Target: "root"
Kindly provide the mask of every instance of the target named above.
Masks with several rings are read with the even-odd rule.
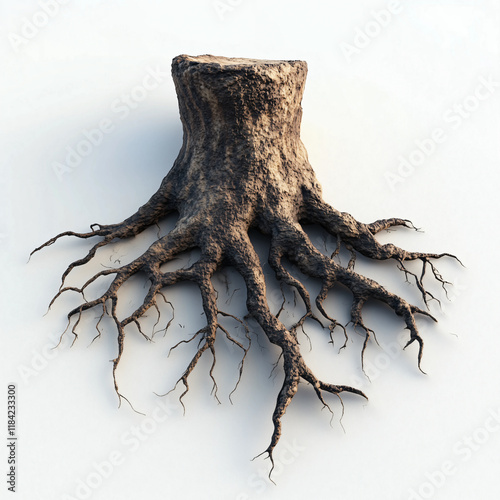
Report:
[[[297,224],[286,223],[280,225],[273,236],[274,244],[282,247],[290,260],[298,266],[303,273],[319,279],[324,283],[316,302],[320,311],[325,315],[322,303],[326,297],[329,289],[337,282],[347,286],[353,294],[353,302],[351,310],[351,321],[355,327],[360,326],[365,333],[365,340],[362,347],[361,356],[362,368],[364,364],[364,355],[370,336],[374,336],[374,332],[364,325],[361,313],[364,303],[372,297],[388,305],[397,315],[402,317],[410,334],[410,339],[407,345],[417,341],[419,345],[418,360],[418,367],[422,372],[421,363],[423,348],[423,341],[418,332],[414,316],[416,313],[425,315],[436,321],[433,316],[417,307],[410,304],[403,299],[389,292],[383,287],[374,281],[358,274],[348,268],[343,268],[327,257],[322,254],[313,246],[304,232]]]
[[[295,334],[299,327],[303,329],[303,325],[306,319],[310,318],[316,322],[323,328],[323,325],[313,312],[309,293],[300,281],[295,278],[286,270],[282,264],[282,253],[276,248],[272,247],[269,256],[269,263],[276,275],[277,281],[283,282],[297,290],[306,308],[306,313],[291,327],[290,331]],[[277,315],[278,318],[281,308]]]
[[[323,303],[326,298],[329,291],[333,286],[333,282],[327,281],[326,279],[323,283],[321,290],[316,299],[316,306],[324,318],[326,318],[329,322],[330,341],[334,346],[333,330],[338,326],[343,329],[344,337],[344,344],[340,347],[339,352],[346,347],[348,339],[347,331],[345,327],[327,313],[323,307]]]
[[[308,218],[320,225],[329,233],[337,238],[337,252],[341,241],[352,254],[347,268],[353,270],[357,252],[368,258],[378,260],[394,259],[398,262],[400,270],[404,271],[406,280],[409,274],[413,277],[425,303],[428,307],[428,300],[438,300],[429,292],[425,288],[422,280],[426,271],[426,265],[430,266],[436,280],[440,282],[447,295],[446,285],[451,283],[444,280],[431,260],[446,257],[452,258],[463,266],[462,262],[455,255],[448,253],[432,253],[408,252],[392,244],[380,244],[374,237],[378,232],[399,226],[419,231],[410,220],[395,218],[378,220],[370,224],[364,224],[357,221],[349,214],[339,212],[324,202],[315,195],[310,194],[308,201]],[[409,271],[403,263],[419,259],[422,263],[421,277]]]
[[[74,268],[80,266],[87,264],[95,255],[98,249],[108,244],[117,239],[126,239],[137,235],[152,225],[157,224],[159,220],[174,211],[175,206],[171,197],[172,189],[171,183],[165,178],[160,188],[151,198],[146,204],[139,208],[137,212],[122,222],[117,224],[107,225],[96,223],[90,225],[91,232],[81,233],[70,231],[62,232],[36,248],[30,254],[30,258],[37,252],[53,244],[62,237],[69,236],[86,239],[99,236],[104,238],[92,247],[84,258],[77,260],[70,264],[63,274],[60,289],[64,287],[65,279]]]
[[[261,266],[257,256],[249,240],[243,235],[239,241],[232,241],[233,251],[230,256],[231,263],[244,278],[247,288],[247,306],[249,313],[255,318],[266,334],[269,340],[280,347],[285,376],[283,384],[278,396],[272,419],[274,428],[270,444],[261,455],[266,453],[270,459],[272,464],[270,476],[274,467],[273,452],[281,435],[281,419],[296,392],[301,378],[312,384],[317,395],[324,405],[328,407],[323,398],[321,392],[323,390],[337,395],[344,391],[366,397],[361,391],[347,386],[338,386],[321,382],[316,379],[303,360],[295,334],[284,327],[275,316],[271,314],[265,298],[265,283]],[[272,265],[282,274],[283,270],[273,261]],[[288,279],[285,274],[283,278]]]
[[[405,219],[393,218],[388,219],[381,219],[374,222],[366,225],[369,231],[374,235],[384,230],[388,230],[393,227],[400,226],[413,229],[416,231],[420,231],[420,229],[416,228],[413,223],[409,220]]]
[[[364,324],[362,316],[363,306],[368,299],[374,298],[388,305],[405,323],[409,338],[405,348],[415,342],[418,344],[418,368],[422,371],[421,364],[424,342],[416,328],[415,314],[425,315],[436,321],[433,316],[390,292],[374,281],[360,275],[354,271],[357,252],[373,258],[394,258],[408,281],[413,279],[427,305],[429,300],[437,300],[422,284],[427,268],[445,291],[449,283],[443,278],[431,260],[452,254],[422,254],[405,252],[391,245],[379,245],[373,238],[374,234],[397,225],[416,229],[409,221],[401,219],[380,220],[364,226],[330,209],[317,221],[329,224],[329,231],[337,237],[337,247],[330,258],[325,256],[314,247],[299,224],[288,220],[272,220],[271,247],[268,261],[282,287],[284,283],[297,292],[305,307],[305,313],[289,330],[277,319],[284,307],[285,299],[283,290],[283,303],[275,316],[267,305],[264,274],[258,258],[246,232],[239,230],[220,235],[217,240],[208,238],[200,240],[199,228],[181,222],[167,235],[154,242],[145,253],[130,263],[121,267],[105,269],[97,273],[80,286],[64,286],[65,280],[71,270],[90,261],[98,249],[117,238],[130,236],[134,231],[124,232],[123,226],[99,226],[90,233],[62,233],[34,251],[50,245],[62,236],[71,235],[83,238],[102,236],[102,240],[94,245],[85,257],[72,263],[63,274],[61,286],[48,306],[67,292],[75,292],[81,295],[84,302],[68,313],[68,327],[74,336],[73,344],[78,337],[77,328],[84,312],[99,306],[102,310],[96,324],[97,333],[92,342],[101,336],[100,324],[106,314],[111,316],[117,329],[118,352],[113,362],[112,377],[119,404],[124,400],[133,408],[129,400],[120,392],[117,379],[117,370],[124,351],[126,327],[132,324],[146,341],[152,340],[162,316],[157,301],[159,296],[172,308],[172,315],[163,330],[165,336],[174,318],[175,312],[164,291],[171,286],[184,281],[196,282],[200,290],[206,325],[187,339],[183,339],[170,348],[168,355],[181,345],[198,340],[197,350],[185,370],[172,389],[161,396],[171,393],[181,382],[184,388],[178,399],[185,413],[184,398],[189,391],[189,378],[205,351],[211,352],[212,362],[208,374],[213,382],[212,395],[220,403],[215,375],[216,360],[215,343],[217,332],[221,332],[224,338],[243,353],[238,368],[238,380],[229,395],[229,401],[241,381],[245,359],[251,344],[248,327],[243,320],[217,308],[217,293],[210,280],[224,262],[234,266],[246,283],[248,312],[262,328],[270,342],[280,347],[284,378],[272,416],[273,430],[270,442],[264,452],[271,461],[270,477],[274,467],[273,452],[281,436],[282,418],[297,391],[301,379],[311,385],[321,403],[334,415],[324,396],[326,392],[339,398],[343,411],[342,392],[349,392],[367,398],[363,392],[349,386],[331,384],[318,380],[302,359],[296,330],[303,328],[306,320],[311,319],[325,327],[313,309],[310,294],[304,285],[285,268],[282,259],[287,258],[306,275],[321,280],[322,287],[314,302],[321,317],[328,321],[330,343],[334,343],[334,331],[338,326],[343,332],[344,342],[340,349],[346,348],[348,338],[347,329],[326,311],[323,304],[330,290],[337,284],[345,285],[354,295],[349,319],[353,327],[361,329],[365,336],[361,350],[361,367],[364,372],[364,357],[370,338],[376,339],[374,331]],[[118,293],[123,284],[137,273],[143,274],[149,282],[149,288],[141,305],[127,317],[119,319],[117,313]],[[176,258],[182,252],[195,247],[202,248],[201,258],[189,267],[163,273],[159,267]],[[114,274],[112,282],[101,296],[89,301],[85,295],[86,289],[98,279]],[[218,316],[234,320],[245,331],[246,345],[239,341],[219,321]],[[158,316],[150,337],[141,328],[141,319],[150,308],[155,308]],[[352,255],[344,268],[334,261],[342,242]],[[422,260],[422,273],[418,275],[405,267],[406,260]],[[338,219],[337,226],[333,226],[334,216]],[[358,233],[353,232],[352,227],[357,227]]]

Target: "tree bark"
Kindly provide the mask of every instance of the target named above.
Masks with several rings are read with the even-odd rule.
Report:
[[[54,243],[59,237],[69,235],[81,238],[101,237],[85,257],[70,264],[63,274],[61,287],[51,303],[66,291],[84,292],[85,288],[101,276],[114,275],[113,282],[102,296],[83,303],[68,314],[68,328],[74,317],[73,334],[83,311],[96,307],[113,317],[118,333],[118,354],[113,363],[113,378],[118,397],[126,399],[118,390],[116,370],[122,354],[127,325],[133,322],[142,334],[140,319],[151,306],[159,312],[156,301],[173,284],[190,280],[199,286],[207,325],[194,335],[200,339],[200,347],[179,381],[186,387],[180,398],[189,390],[188,378],[204,351],[211,351],[215,365],[215,338],[219,331],[242,350],[244,360],[248,348],[235,339],[218,321],[219,315],[231,316],[218,309],[211,277],[225,264],[234,266],[246,282],[248,313],[256,319],[270,341],[281,349],[284,377],[272,418],[274,429],[267,451],[270,459],[281,434],[281,418],[296,392],[300,380],[308,381],[324,405],[323,393],[351,392],[366,397],[360,390],[347,386],[329,384],[318,379],[306,365],[301,354],[296,331],[309,318],[321,324],[326,320],[332,337],[335,327],[341,328],[347,340],[347,329],[328,314],[322,305],[329,290],[339,283],[352,291],[351,323],[366,333],[361,358],[373,331],[364,325],[361,312],[366,299],[374,298],[388,305],[404,322],[409,332],[408,345],[417,341],[419,368],[424,343],[416,328],[415,314],[432,315],[390,292],[374,281],[355,273],[354,268],[357,253],[376,260],[395,259],[406,278],[414,280],[426,304],[435,297],[426,290],[422,281],[427,267],[444,287],[446,283],[431,260],[452,255],[409,252],[390,244],[381,245],[374,237],[378,232],[395,226],[414,227],[409,220],[394,218],[364,224],[330,206],[322,199],[321,190],[300,138],[301,102],[308,67],[304,61],[277,61],[182,55],[173,60],[172,69],[184,133],[182,148],[172,168],[163,180],[159,189],[144,206],[123,222],[110,225],[93,224],[87,233],[64,232],[33,251]],[[79,287],[65,287],[65,280],[71,270],[90,261],[98,249],[115,240],[134,236],[172,212],[178,212],[179,218],[171,233],[155,241],[144,254],[125,266],[101,271]],[[266,300],[266,285],[261,264],[248,235],[249,228],[255,228],[270,237],[269,263],[279,280],[298,291],[307,313],[288,330],[271,311]],[[116,308],[120,286],[138,271],[145,273],[151,284],[143,304],[127,318],[118,318]],[[302,227],[305,222],[318,224],[337,238],[337,248],[330,258],[325,256],[313,246]],[[320,279],[322,287],[313,307],[309,291],[282,264],[284,257],[297,265],[303,274]],[[160,267],[181,252],[198,247],[202,255],[190,268],[161,273]],[[343,244],[352,254],[347,267],[342,267],[334,258]],[[404,264],[410,260],[421,260],[422,275],[411,272]]]

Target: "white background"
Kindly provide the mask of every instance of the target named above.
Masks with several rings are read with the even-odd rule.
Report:
[[[6,384],[18,384],[18,499],[160,499],[169,498],[250,499],[326,498],[353,499],[497,499],[500,491],[500,424],[497,254],[500,114],[499,7],[495,1],[430,0],[409,2],[360,1],[356,2],[199,0],[182,2],[71,0],[44,12],[39,1],[3,2],[1,9],[1,243],[2,416],[5,412]],[[27,261],[30,250],[67,228],[84,232],[92,222],[113,223],[130,215],[154,193],[176,156],[182,140],[174,88],[169,74],[171,58],[183,53],[308,61],[309,72],[303,104],[302,137],[328,202],[364,222],[394,216],[410,218],[424,233],[401,229],[379,237],[408,249],[457,253],[466,267],[444,259],[437,267],[454,286],[449,288],[449,302],[428,276],[428,284],[443,301],[442,310],[432,305],[439,324],[420,318],[418,323],[426,343],[421,374],[416,367],[416,346],[400,351],[403,324],[390,310],[378,304],[367,304],[364,321],[378,333],[379,346],[371,342],[365,356],[370,383],[359,366],[362,337],[351,331],[347,349],[337,353],[343,336],[337,331],[335,347],[328,343],[328,332],[306,323],[313,348],[303,334],[300,338],[306,360],[318,376],[334,383],[356,385],[368,393],[369,402],[347,395],[342,423],[340,403],[332,397],[333,420],[304,383],[283,419],[283,434],[276,451],[275,486],[266,479],[270,463],[262,457],[249,461],[267,447],[272,431],[271,416],[281,383],[280,371],[268,378],[277,354],[256,327],[240,386],[229,403],[241,353],[219,340],[216,370],[221,405],[211,396],[210,359],[206,354],[192,376],[185,417],[177,400],[182,388],[162,399],[155,396],[171,388],[189,361],[195,345],[182,345],[167,358],[169,348],[202,326],[199,294],[194,287],[180,286],[170,292],[176,316],[166,336],[149,343],[131,327],[118,377],[121,390],[144,416],[134,413],[125,402],[118,410],[109,361],[116,356],[116,339],[111,323],[103,321],[103,336],[92,344],[96,312],[82,320],[74,346],[68,333],[57,350],[51,350],[65,326],[65,314],[79,299],[69,292],[43,316],[67,265],[87,252],[89,241],[63,239]],[[118,258],[125,262],[156,238],[154,227],[138,240],[103,249],[94,264],[73,273],[69,283],[78,284]],[[361,259],[356,268],[419,305],[417,287],[408,285],[394,263],[371,263]],[[56,168],[104,119],[113,128],[80,162],[61,175]],[[346,323],[351,296],[340,289],[326,303]],[[386,175],[412,154],[419,165],[391,186]],[[240,289],[225,308],[244,315],[245,291]],[[144,288],[139,279],[123,292],[123,304],[130,304]],[[137,89],[149,71],[156,71],[159,85],[145,93]],[[1,497],[6,491],[7,453],[1,453]],[[242,283],[229,273],[229,297]],[[441,144],[430,145],[435,129],[441,129]],[[288,324],[301,313],[291,302]],[[140,98],[124,108],[123,101],[130,93]],[[264,255],[266,239],[252,236]],[[220,303],[228,301],[219,275]],[[417,153],[417,142],[428,144],[427,154]],[[307,286],[316,291],[318,284],[309,279]]]

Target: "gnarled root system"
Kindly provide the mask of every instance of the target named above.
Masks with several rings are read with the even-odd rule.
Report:
[[[306,74],[306,63],[299,61],[272,61],[180,56],[174,59],[172,68],[184,131],[183,146],[175,163],[152,198],[133,215],[121,223],[110,225],[93,224],[87,233],[66,232],[59,234],[33,252],[52,244],[60,237],[99,238],[85,257],[70,264],[63,274],[61,288],[52,301],[68,290],[81,293],[99,277],[111,275],[115,277],[103,295],[93,300],[85,301],[67,314],[69,322],[75,317],[74,332],[83,312],[95,308],[112,317],[118,332],[118,353],[113,362],[113,375],[116,392],[122,398],[116,379],[116,370],[122,356],[127,325],[134,323],[142,334],[140,319],[151,308],[158,308],[157,300],[165,296],[170,286],[183,281],[195,282],[200,290],[207,325],[195,334],[200,343],[198,349],[179,381],[186,387],[180,398],[189,390],[188,378],[205,350],[215,356],[214,345],[218,331],[241,348],[244,358],[247,349],[220,324],[219,315],[229,315],[219,310],[211,277],[224,265],[234,266],[246,284],[248,314],[256,320],[269,340],[281,349],[284,379],[272,417],[274,429],[267,451],[270,459],[281,434],[281,418],[296,393],[301,379],[309,383],[323,404],[325,392],[339,396],[343,391],[366,397],[360,390],[319,380],[305,363],[300,350],[296,332],[307,318],[327,322],[331,333],[336,326],[346,331],[322,306],[328,293],[338,282],[352,292],[351,323],[365,333],[362,355],[373,332],[363,322],[362,309],[367,299],[376,299],[388,305],[404,322],[409,331],[408,344],[417,343],[419,368],[424,344],[416,325],[416,315],[432,316],[426,311],[390,292],[376,282],[356,273],[354,269],[357,254],[376,260],[393,259],[420,290],[424,304],[435,297],[424,287],[423,279],[427,268],[442,285],[446,284],[432,260],[454,255],[409,252],[390,244],[380,244],[374,236],[381,231],[398,226],[414,228],[409,220],[394,218],[365,224],[323,202],[320,188],[299,137],[301,109],[300,105]],[[79,287],[64,286],[67,275],[76,267],[88,263],[100,248],[115,241],[133,237],[174,211],[179,217],[173,230],[153,243],[141,256],[126,265],[103,270]],[[266,287],[262,265],[247,234],[252,227],[270,237],[269,263],[279,281],[295,288],[305,304],[306,313],[293,328],[287,329],[270,309],[266,299]],[[126,318],[118,318],[117,311],[120,287],[139,271],[149,279],[149,288],[142,304]],[[318,225],[337,239],[337,249],[330,258],[317,250],[303,228],[305,223]],[[304,275],[319,279],[323,285],[314,302],[319,315],[315,315],[309,293],[303,284],[285,268],[284,258],[296,265]],[[163,273],[160,267],[185,251],[196,248],[201,252],[198,260],[188,268]],[[333,258],[343,243],[352,256],[347,267],[342,267]],[[417,275],[406,267],[406,262],[420,260],[423,270]]]

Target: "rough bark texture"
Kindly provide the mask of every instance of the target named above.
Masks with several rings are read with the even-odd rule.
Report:
[[[173,59],[172,69],[184,132],[182,148],[172,168],[150,200],[128,219],[113,225],[93,224],[87,233],[64,232],[51,239],[34,252],[67,235],[83,238],[101,237],[85,257],[72,263],[63,274],[61,288],[52,301],[68,290],[80,292],[101,276],[115,275],[106,293],[94,300],[86,301],[68,313],[69,324],[76,317],[73,333],[84,311],[97,307],[113,317],[118,333],[118,353],[113,362],[113,375],[116,392],[121,400],[115,373],[123,351],[127,325],[134,323],[141,332],[139,320],[150,307],[158,308],[156,301],[170,285],[183,281],[193,281],[199,286],[207,325],[196,334],[200,341],[199,349],[180,379],[185,387],[181,399],[188,390],[188,378],[203,353],[208,350],[215,356],[214,343],[218,330],[246,353],[246,348],[218,322],[219,314],[228,315],[218,310],[211,277],[223,265],[234,266],[246,282],[248,313],[260,324],[269,341],[281,348],[284,379],[272,417],[274,429],[267,451],[270,459],[281,434],[281,418],[296,392],[301,379],[309,383],[324,405],[323,393],[351,392],[365,397],[362,392],[352,387],[336,385],[319,380],[303,361],[295,331],[308,317],[321,322],[314,314],[308,290],[282,265],[285,258],[298,266],[302,273],[321,280],[322,288],[316,300],[317,309],[332,331],[337,326],[345,330],[322,306],[328,292],[338,282],[352,291],[351,323],[365,332],[364,351],[372,331],[364,325],[361,313],[364,302],[372,297],[388,305],[404,322],[409,332],[408,345],[417,342],[419,368],[423,346],[415,321],[415,314],[431,315],[388,291],[376,282],[354,272],[356,253],[378,260],[395,259],[406,276],[414,279],[425,303],[433,297],[424,287],[422,280],[427,266],[444,287],[445,282],[430,260],[452,255],[408,252],[391,244],[379,244],[374,237],[378,232],[396,226],[414,227],[408,220],[394,218],[366,224],[359,222],[347,213],[339,212],[323,201],[320,186],[308,161],[306,151],[300,139],[301,102],[307,71],[306,62],[236,59],[208,56],[191,57],[183,55]],[[144,254],[129,264],[99,272],[79,288],[65,286],[65,280],[71,270],[90,261],[98,249],[117,239],[133,237],[171,213],[176,211],[180,217],[171,233],[155,241]],[[296,289],[305,303],[306,313],[294,327],[287,329],[271,311],[266,301],[266,288],[262,266],[247,234],[253,227],[270,237],[269,263],[280,281]],[[119,319],[116,312],[119,288],[139,270],[149,278],[150,287],[142,305],[128,317]],[[353,256],[346,268],[316,250],[303,229],[303,223],[316,223],[337,238],[336,254],[343,243]],[[190,268],[161,273],[160,267],[180,253],[196,247],[202,255]],[[422,263],[422,275],[413,274],[405,266],[405,262],[419,259]]]

